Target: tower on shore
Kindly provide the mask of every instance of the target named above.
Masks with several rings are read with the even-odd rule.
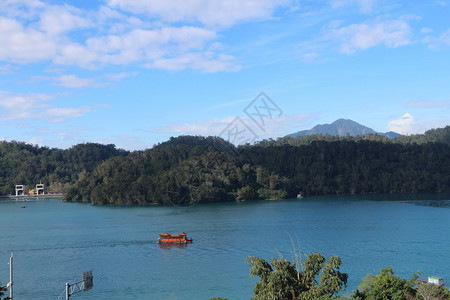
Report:
[[[15,195],[18,196],[23,196],[24,194],[24,185],[16,185],[15,188]]]
[[[39,183],[41,184],[36,184],[36,195],[44,195],[44,184],[43,184]]]

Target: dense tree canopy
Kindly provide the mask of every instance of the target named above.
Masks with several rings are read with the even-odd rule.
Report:
[[[322,254],[312,252],[300,266],[297,255],[294,262],[284,259],[271,259],[270,263],[261,258],[252,256],[247,259],[250,265],[250,277],[259,277],[260,281],[256,282],[253,292],[254,300],[330,300],[335,299],[350,300],[450,300],[450,292],[446,287],[418,280],[418,274],[413,274],[409,280],[394,275],[392,268],[388,267],[382,269],[378,275],[369,274],[363,278],[357,290],[350,294],[339,293],[346,284],[348,279],[348,274],[340,272],[341,259],[337,256],[332,256],[326,261]]]
[[[80,177],[69,190],[67,197],[68,201],[90,201],[97,204],[188,204],[221,201],[234,201],[294,197],[300,192],[307,195],[360,193],[450,192],[450,145],[445,143],[401,143],[388,140],[375,141],[373,136],[341,139],[334,137],[313,139],[309,137],[277,141],[264,141],[255,145],[247,145],[237,148],[217,138],[189,137],[172,138],[173,139],[152,149],[132,153],[126,157],[114,158],[105,161],[92,172]]]
[[[72,184],[78,180],[80,173],[92,172],[101,162],[115,156],[127,155],[126,151],[116,149],[114,145],[104,145],[92,143],[80,144],[66,150],[35,146],[20,142],[10,142],[0,141],[0,194],[5,195],[13,193],[16,184],[21,184],[26,186],[28,190],[34,188],[37,183],[44,183],[47,191],[58,193],[62,193],[68,185]]]
[[[95,204],[155,204],[180,205],[206,202],[266,199],[277,199],[296,196],[300,192],[306,195],[364,193],[450,192],[450,127],[428,131],[424,134],[397,138],[390,140],[382,136],[372,135],[353,137],[339,137],[322,135],[262,141],[256,144],[237,147],[217,137],[181,136],[144,151],[128,152],[116,149],[114,145],[80,144],[66,150],[39,147],[17,142],[0,142],[0,194],[14,193],[14,184],[25,184],[29,189],[39,182],[46,184],[47,191],[64,192],[67,201],[88,201]]]
[[[325,299],[331,299],[346,285],[348,275],[339,271],[341,261],[339,257],[335,256],[331,256],[325,264],[325,259],[321,253],[311,253],[306,259],[302,265],[300,271],[299,266],[286,259],[280,259],[272,258],[270,263],[259,257],[249,257],[248,261],[251,266],[250,271],[250,277],[258,276],[261,280],[255,284],[253,300],[264,300],[271,299],[275,300],[294,299],[304,300]]]
[[[411,298],[415,293],[414,286],[419,275],[413,274],[410,280],[403,279],[398,276],[394,276],[392,268],[388,267],[381,270],[380,274],[376,275],[368,274],[363,280],[355,294],[355,299],[360,300],[405,300],[409,297]]]

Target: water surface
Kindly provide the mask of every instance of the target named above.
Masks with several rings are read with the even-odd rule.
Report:
[[[94,274],[94,289],[74,295],[75,299],[208,299],[212,297],[223,297],[231,299],[250,299],[255,279],[249,279],[249,267],[245,260],[252,255],[268,259],[281,256],[292,258],[291,236],[303,253],[320,252],[326,256],[337,255],[343,259],[342,271],[349,274],[348,292],[353,291],[367,273],[378,274],[381,268],[389,266],[401,277],[408,278],[419,269],[427,276],[440,276],[450,281],[450,194],[419,194],[414,195],[327,196],[277,201],[262,201],[199,205],[187,207],[109,207],[49,200],[22,202],[0,200],[0,281],[5,285],[9,280],[9,252],[14,249],[15,299],[57,299],[64,290],[66,281],[71,283],[81,280],[83,272],[92,269]],[[179,233],[186,231],[195,242],[184,247],[162,247],[157,244],[158,235],[163,232]]]

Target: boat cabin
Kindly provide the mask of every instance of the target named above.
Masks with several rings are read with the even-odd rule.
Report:
[[[164,233],[160,234],[160,236],[158,240],[158,243],[189,243],[193,241],[193,239],[188,239],[186,233],[182,232],[182,233],[176,235],[168,233]]]

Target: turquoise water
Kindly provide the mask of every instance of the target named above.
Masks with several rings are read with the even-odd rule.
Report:
[[[343,259],[342,271],[349,274],[348,292],[353,291],[367,273],[377,274],[382,267],[391,266],[400,277],[409,278],[414,271],[422,270],[424,277],[433,275],[443,277],[450,283],[450,194],[418,195],[326,196],[278,201],[262,201],[177,207],[104,207],[50,200],[20,202],[0,200],[0,281],[5,285],[9,280],[9,251],[14,249],[15,300],[57,299],[64,290],[66,282],[81,281],[83,271],[94,270],[94,289],[74,295],[71,299],[207,299],[211,297],[225,297],[231,299],[250,299],[255,279],[249,279],[249,267],[245,260],[251,255],[268,259],[282,255],[286,258],[292,258],[292,247],[289,235],[300,245],[302,253],[320,252],[326,255],[338,255]],[[167,232],[177,233],[186,231],[195,242],[184,247],[161,247],[157,243],[158,233]]]

